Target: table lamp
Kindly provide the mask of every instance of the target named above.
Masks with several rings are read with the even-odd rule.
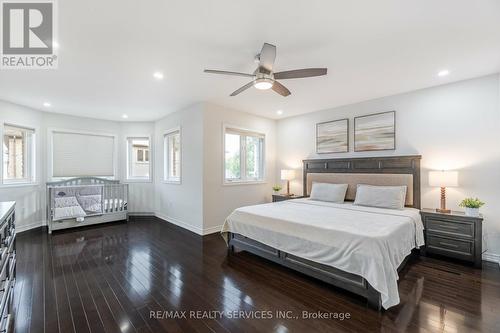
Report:
[[[295,177],[295,171],[293,170],[292,170],[285,169],[281,170],[281,180],[286,180],[287,182],[287,190],[286,194],[287,196],[291,196],[292,195],[290,192],[290,180],[293,180]]]
[[[446,187],[454,187],[458,186],[458,171],[429,171],[429,185],[432,186],[441,188],[441,199],[440,208],[436,209],[437,212],[444,213],[449,213],[452,211],[446,208]]]

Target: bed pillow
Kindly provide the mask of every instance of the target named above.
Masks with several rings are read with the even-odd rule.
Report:
[[[314,200],[331,202],[338,203],[342,203],[344,202],[348,186],[348,184],[339,184],[323,183],[319,183],[313,182],[311,191],[310,195],[310,199]]]
[[[357,187],[356,195],[354,205],[394,209],[403,209],[405,205],[407,186],[378,186],[359,184]]]

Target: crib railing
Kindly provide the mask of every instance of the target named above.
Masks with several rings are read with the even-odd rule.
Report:
[[[108,184],[103,186],[103,213],[109,213],[121,211],[124,211],[128,209],[127,205],[128,201],[128,184]]]
[[[96,185],[119,184],[119,180],[113,180],[104,178],[94,177],[80,177],[76,178],[64,179],[63,180],[47,182],[46,184],[48,187],[61,186],[65,186]]]

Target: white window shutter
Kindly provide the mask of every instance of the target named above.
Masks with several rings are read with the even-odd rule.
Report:
[[[53,145],[52,149],[53,157],[52,163],[53,169],[53,177],[66,177],[93,176],[110,177],[114,176],[114,170],[115,138],[111,136],[62,132],[53,132]]]

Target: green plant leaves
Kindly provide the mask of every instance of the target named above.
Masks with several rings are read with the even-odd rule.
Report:
[[[462,201],[459,205],[460,207],[475,208],[479,208],[485,204],[485,203],[481,201],[477,198],[466,198],[462,200]]]

